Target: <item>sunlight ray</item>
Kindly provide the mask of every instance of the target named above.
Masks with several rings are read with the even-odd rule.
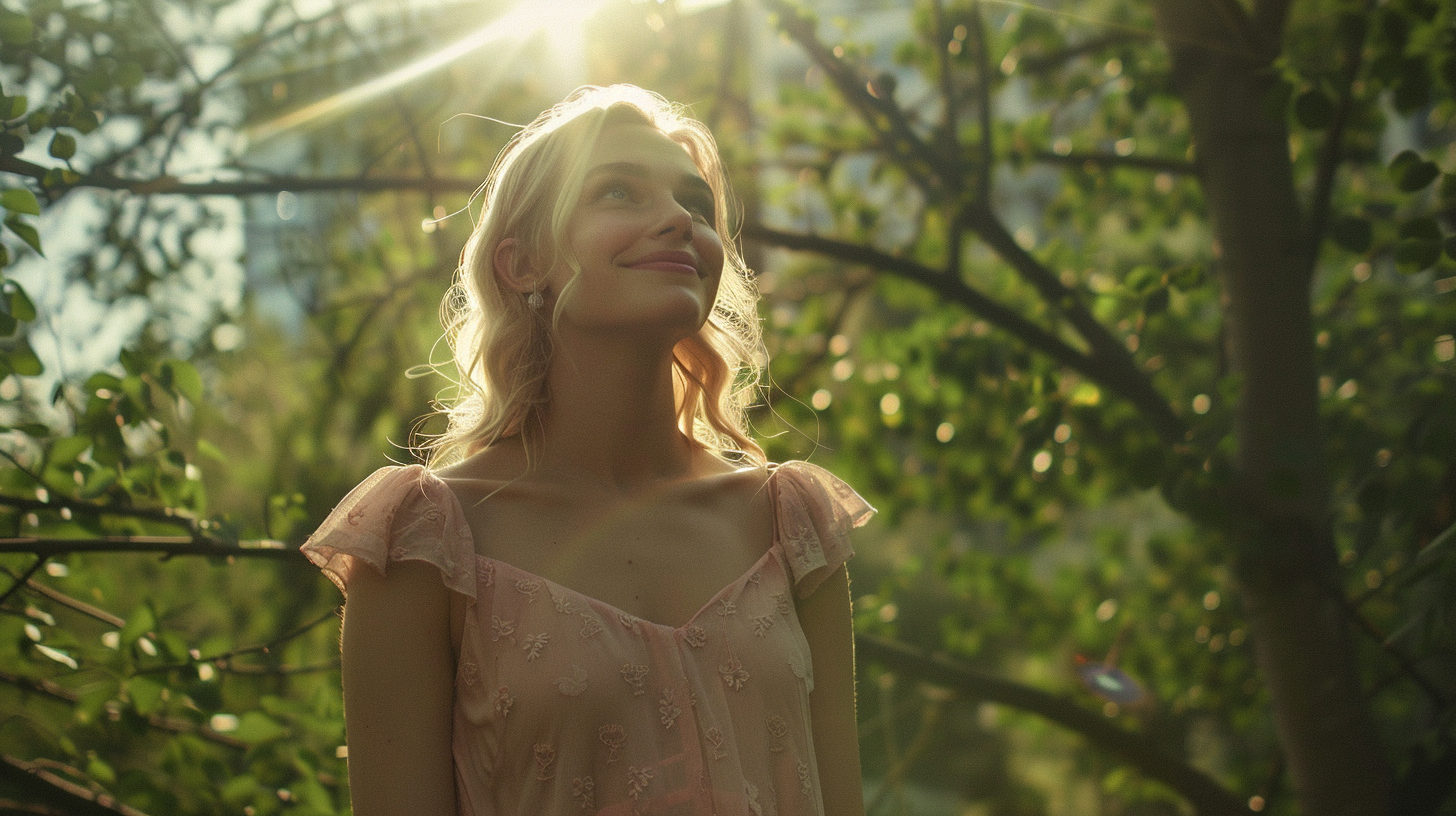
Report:
[[[486,45],[506,39],[523,40],[544,29],[555,34],[569,28],[580,28],[583,22],[605,4],[607,0],[555,0],[550,4],[521,0],[510,11],[463,38],[413,62],[253,127],[245,131],[250,143],[262,142],[299,127],[345,111],[435,71]]]

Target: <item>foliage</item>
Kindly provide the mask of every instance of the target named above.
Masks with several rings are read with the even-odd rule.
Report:
[[[1225,352],[1224,274],[1186,109],[1150,10],[1117,0],[1080,4],[1076,13],[950,0],[886,6],[863,20],[815,20],[772,2],[792,53],[767,99],[745,33],[761,24],[740,2],[687,14],[668,4],[614,4],[597,21],[585,55],[593,82],[635,81],[692,101],[726,146],[766,304],[775,383],[756,421],[774,458],[814,454],[868,494],[883,513],[855,566],[857,619],[867,660],[860,711],[872,813],[978,806],[992,813],[1172,813],[1216,801],[1294,813],[1235,571],[1225,492],[1233,477],[1240,383]],[[302,12],[289,2],[24,3],[0,6],[0,203],[5,209],[0,298],[0,518],[10,529],[0,554],[0,807],[77,811],[76,797],[110,796],[145,813],[340,812],[347,807],[332,588],[290,552],[347,489],[407,440],[442,380],[401,375],[438,357],[435,310],[469,225],[461,209],[510,129],[448,116],[463,109],[523,122],[560,92],[538,81],[550,61],[528,48],[469,57],[421,82],[348,108],[332,95],[411,61],[491,18],[502,4]],[[1452,10],[1421,0],[1308,0],[1290,5],[1270,107],[1282,113],[1317,261],[1312,298],[1329,511],[1359,643],[1356,659],[1408,812],[1453,812],[1452,533],[1456,515],[1456,177]],[[1077,670],[1087,663],[1120,666],[1147,694],[1119,707]],[[297,110],[336,111],[290,126]]]

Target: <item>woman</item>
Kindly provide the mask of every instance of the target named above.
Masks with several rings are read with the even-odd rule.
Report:
[[[303,549],[347,593],[342,642],[351,791],[357,814],[852,814],[863,813],[855,720],[846,533],[874,512],[852,490],[822,469],[800,462],[771,467],[744,428],[761,352],[752,280],[726,235],[727,186],[711,135],[656,95],[628,86],[582,89],[519,133],[499,157],[485,188],[483,215],[467,245],[445,313],[463,391],[429,467],[385,468],[352,491]]]

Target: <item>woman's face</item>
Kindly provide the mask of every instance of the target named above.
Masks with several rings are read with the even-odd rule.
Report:
[[[633,332],[646,336],[660,334],[674,342],[699,330],[711,313],[724,263],[723,242],[714,229],[714,196],[685,148],[648,124],[624,123],[605,126],[591,152],[581,193],[567,230],[567,241],[582,270],[562,309],[563,326],[591,332]],[[559,292],[572,273],[563,265],[547,278],[552,291]]]

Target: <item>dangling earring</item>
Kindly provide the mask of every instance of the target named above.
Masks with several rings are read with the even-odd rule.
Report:
[[[538,289],[533,286],[533,290],[527,298],[527,305],[533,310],[538,310],[542,307],[544,300]]]

